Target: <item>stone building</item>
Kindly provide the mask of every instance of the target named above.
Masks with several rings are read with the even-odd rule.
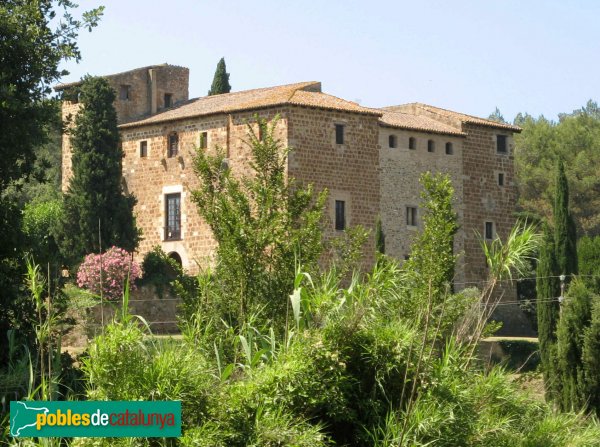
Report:
[[[188,69],[164,64],[106,76],[117,92],[116,105],[124,153],[123,168],[124,185],[138,200],[135,211],[143,236],[138,255],[140,259],[154,246],[159,245],[193,272],[210,260],[215,245],[208,227],[198,214],[189,194],[199,184],[191,166],[195,149],[200,146],[212,151],[218,146],[226,150],[229,166],[235,173],[248,169],[249,150],[243,141],[255,114],[270,119],[279,116],[276,132],[283,144],[294,148],[288,159],[288,174],[305,183],[312,183],[317,190],[327,188],[330,194],[327,212],[326,237],[334,236],[349,226],[358,225],[373,229],[377,218],[381,216],[388,254],[404,260],[409,254],[410,243],[421,223],[419,211],[419,174],[427,170],[447,172],[451,176],[456,192],[455,208],[459,217],[460,228],[455,241],[456,253],[462,253],[456,279],[458,290],[466,284],[478,285],[487,273],[477,234],[490,239],[497,235],[505,237],[514,223],[515,193],[513,158],[513,135],[520,128],[418,103],[373,109],[323,93],[319,82],[306,82],[192,99],[188,99]],[[63,115],[65,119],[77,112],[76,86],[75,82],[55,88],[63,93]],[[63,137],[63,188],[67,187],[71,171],[69,138]],[[373,253],[368,253],[366,262],[372,261]]]

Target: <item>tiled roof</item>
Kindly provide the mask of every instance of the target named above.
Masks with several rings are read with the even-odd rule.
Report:
[[[125,128],[171,121],[201,116],[250,110],[283,105],[298,105],[325,109],[345,111],[380,116],[383,112],[373,109],[363,107],[353,102],[348,101],[329,95],[320,92],[320,82],[303,82],[294,84],[285,85],[203,97],[190,100],[150,117],[123,124],[118,127]]]
[[[441,134],[461,136],[466,136],[466,134],[459,129],[440,122],[428,117],[420,115],[416,115],[400,112],[395,112],[382,109],[384,113],[379,121],[381,125],[390,127],[414,130]]]
[[[460,113],[421,103],[412,103],[403,105],[387,107],[383,108],[383,110],[390,111],[397,111],[402,112],[415,113],[415,109],[420,109],[423,111],[438,115],[445,118],[455,119],[463,123],[474,124],[508,130],[515,132],[520,132],[522,128],[510,124],[506,124],[493,121],[466,114]]]

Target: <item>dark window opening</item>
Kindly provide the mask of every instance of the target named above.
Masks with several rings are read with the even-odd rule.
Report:
[[[167,108],[172,106],[172,94],[170,93],[165,93],[164,96],[164,107]]]
[[[179,144],[178,135],[175,133],[169,135],[168,140],[168,157],[170,158],[175,156],[178,155],[178,142]]]
[[[165,213],[166,217],[165,234],[165,240],[177,240],[181,238],[181,193],[177,193],[173,194],[167,194],[165,197]]]
[[[409,140],[409,149],[414,150],[416,149],[416,138],[412,137],[410,137]]]
[[[435,150],[435,142],[432,140],[428,140],[428,144],[427,149],[428,147],[428,152],[434,152]]]
[[[200,135],[200,148],[202,149],[206,149],[207,147],[208,133],[206,132],[202,132]]]
[[[486,239],[490,240],[494,238],[494,227],[493,222],[487,221],[485,223],[485,239]]]
[[[335,126],[336,140],[336,144],[344,144],[344,128],[345,126],[340,124],[336,124]]]
[[[407,207],[406,210],[406,222],[408,226],[417,226],[417,208],[415,207]]]
[[[176,252],[170,252],[168,255],[169,258],[173,260],[181,267],[182,265],[182,260],[180,255]]]
[[[506,135],[497,135],[497,153],[507,153],[507,139]]]
[[[345,230],[346,225],[345,206],[345,201],[339,200],[335,200],[335,229],[341,231]]]
[[[504,186],[504,173],[499,173],[498,176],[498,185],[500,186]]]
[[[389,148],[396,148],[397,146],[397,137],[394,135],[389,135],[389,139],[388,144],[389,142]]]
[[[130,98],[130,86],[128,85],[121,85],[120,87],[120,91],[119,96],[120,100],[129,100]]]
[[[147,141],[141,141],[140,144],[140,157],[147,157]]]
[[[448,155],[452,155],[453,153],[453,144],[451,142],[447,142],[445,146],[445,153]]]

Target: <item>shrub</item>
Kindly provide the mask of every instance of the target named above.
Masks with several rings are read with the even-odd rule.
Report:
[[[118,300],[122,296],[126,279],[128,279],[130,290],[135,290],[135,285],[134,281],[141,276],[141,271],[137,263],[131,259],[131,255],[123,249],[114,246],[101,255],[93,254],[88,254],[79,268],[77,275],[77,283],[79,287],[85,288],[100,296],[101,288],[104,298],[110,300]]]

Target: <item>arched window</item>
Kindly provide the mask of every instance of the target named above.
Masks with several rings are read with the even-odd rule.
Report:
[[[172,259],[180,266],[182,266],[182,260],[180,255],[176,252],[170,252],[168,255],[170,259]]]
[[[416,138],[412,137],[410,137],[409,140],[409,149],[414,150],[416,149]]]
[[[431,153],[435,151],[435,144],[434,140],[428,140],[428,152],[432,152]]]
[[[389,135],[388,142],[389,148],[396,148],[397,146],[397,139],[396,135]]]
[[[168,135],[168,146],[167,151],[169,159],[170,158],[178,155],[178,150],[179,142],[178,133],[174,132]]]

